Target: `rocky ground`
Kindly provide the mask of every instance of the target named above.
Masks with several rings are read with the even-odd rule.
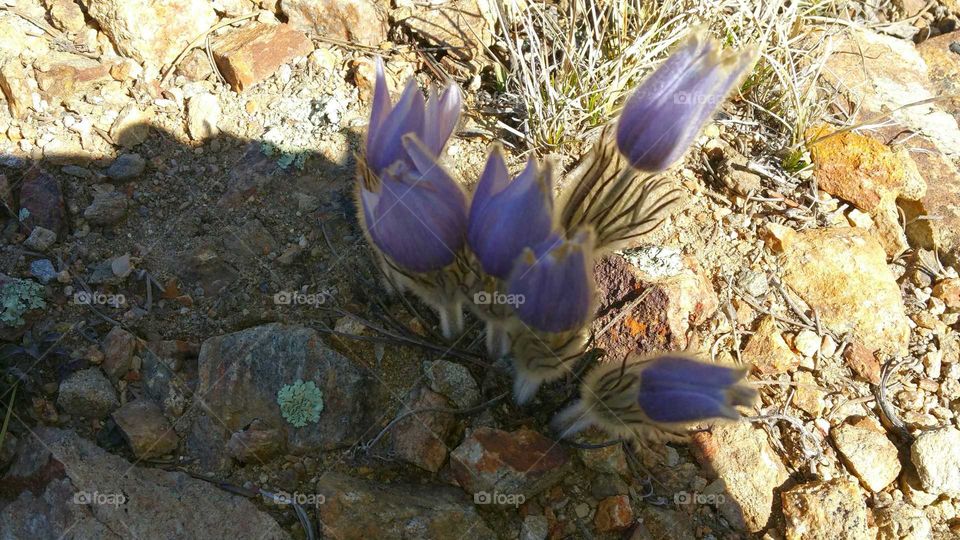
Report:
[[[386,295],[357,224],[353,207],[354,159],[369,111],[374,54],[384,55],[394,89],[411,75],[426,83],[452,76],[466,89],[468,112],[444,159],[465,183],[476,177],[490,142],[506,134],[487,53],[497,49],[495,20],[486,1],[453,0],[426,7],[411,2],[196,0],[0,0],[0,236],[0,415],[0,538],[853,538],[916,539],[960,536],[960,97],[960,6],[955,1],[905,2],[856,24],[820,24],[804,35],[817,41],[821,65],[813,91],[822,107],[806,128],[801,146],[775,145],[764,122],[739,117],[736,101],[709,126],[674,176],[685,202],[653,236],[599,262],[596,343],[613,362],[629,352],[690,349],[719,362],[748,364],[763,401],[741,421],[698,430],[684,443],[609,446],[599,431],[572,442],[556,442],[546,423],[576,389],[575,379],[551,385],[527,408],[511,403],[506,365],[485,359],[477,320],[452,344],[439,338],[434,314],[413,299]]]

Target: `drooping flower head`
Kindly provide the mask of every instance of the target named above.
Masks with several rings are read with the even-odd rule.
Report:
[[[652,431],[675,434],[697,423],[719,419],[736,420],[741,416],[734,406],[751,406],[758,396],[756,390],[742,382],[747,370],[704,362],[682,354],[671,353],[646,359],[634,358],[623,364],[612,362],[594,368],[584,379],[579,400],[559,414],[554,420],[554,427],[569,436],[591,425],[597,425],[612,434],[628,437],[641,436]]]
[[[490,154],[474,195],[470,210],[467,236],[469,245],[479,260],[485,273],[503,279],[508,277],[516,260],[525,248],[538,245],[549,235],[553,227],[552,173],[550,167],[540,167],[534,158],[530,158],[524,171],[511,181],[500,146],[496,145]]]
[[[643,81],[627,102],[619,119],[616,136],[619,149],[634,168],[644,171],[655,172],[665,170],[682,157],[697,135],[756,57],[752,51],[721,51],[720,43],[706,35],[705,31],[701,29],[693,32],[658,68]]]
[[[397,103],[392,105],[382,63],[378,58],[376,67],[377,79],[363,158],[359,164],[360,180],[358,199],[362,208],[365,228],[375,246],[403,271],[426,272],[438,270],[452,263],[465,241],[467,218],[466,196],[458,185],[437,161],[459,118],[462,101],[457,85],[450,85],[439,96],[431,89],[429,99],[425,100],[413,80],[409,82]]]
[[[533,329],[543,332],[556,333],[577,329],[586,324],[593,314],[593,300],[595,293],[593,270],[594,234],[589,229],[578,231],[570,240],[554,233],[533,248],[526,248],[516,262],[508,280],[508,292],[521,300],[516,307],[516,314],[521,321]]]

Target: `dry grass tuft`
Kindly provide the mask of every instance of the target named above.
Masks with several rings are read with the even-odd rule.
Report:
[[[704,24],[730,47],[757,46],[761,58],[734,98],[740,119],[763,127],[765,138],[781,150],[796,148],[806,127],[817,120],[824,112],[815,86],[824,60],[817,56],[817,39],[808,39],[811,29],[848,16],[835,1],[787,1],[707,0],[700,2],[674,0],[647,2],[640,0],[570,0],[560,5],[521,0],[497,0],[496,9],[502,39],[508,51],[511,65],[506,69],[505,90],[527,109],[520,128],[530,149],[538,153],[553,152],[576,153],[595,130],[615,117],[629,93],[696,24]]]

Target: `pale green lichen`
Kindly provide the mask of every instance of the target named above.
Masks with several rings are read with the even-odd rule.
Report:
[[[286,170],[292,166],[301,171],[304,167],[307,156],[307,153],[303,151],[294,151],[286,150],[279,146],[268,141],[261,142],[261,152],[268,157],[278,156],[277,164],[279,168]]]
[[[30,310],[44,308],[46,304],[43,298],[44,290],[43,286],[33,281],[14,278],[11,278],[0,286],[0,322],[7,326],[16,327],[24,324],[23,315]]]
[[[277,392],[277,402],[280,407],[281,413],[285,420],[295,427],[303,427],[308,423],[317,423],[324,406],[322,392],[313,381],[306,382],[299,380],[292,384],[284,386]]]

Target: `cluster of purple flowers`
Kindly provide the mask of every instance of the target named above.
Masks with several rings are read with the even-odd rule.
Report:
[[[597,254],[655,228],[676,198],[653,195],[665,182],[653,177],[678,161],[751,62],[749,55],[720,51],[719,43],[696,32],[635,90],[618,121],[586,157],[585,171],[559,204],[554,201],[554,169],[531,156],[521,173],[511,177],[499,145],[494,145],[473,193],[469,196],[438,161],[458,121],[463,98],[456,84],[425,98],[411,79],[395,105],[390,98],[382,63],[378,60],[372,110],[364,153],[358,165],[357,201],[363,227],[392,286],[400,290],[411,290],[439,311],[443,333],[449,338],[462,330],[463,303],[487,323],[487,346],[493,356],[509,355],[516,371],[515,396],[520,403],[530,400],[542,383],[560,377],[583,352],[594,313],[593,262]],[[729,416],[730,400],[725,393],[739,378],[732,369],[710,366],[729,375],[697,378],[712,371],[693,361],[664,357],[641,380],[630,400],[644,411],[644,421],[668,423],[698,418]],[[685,403],[672,413],[665,400]],[[690,380],[688,386],[669,386],[679,379]],[[490,299],[510,298],[506,306]]]

